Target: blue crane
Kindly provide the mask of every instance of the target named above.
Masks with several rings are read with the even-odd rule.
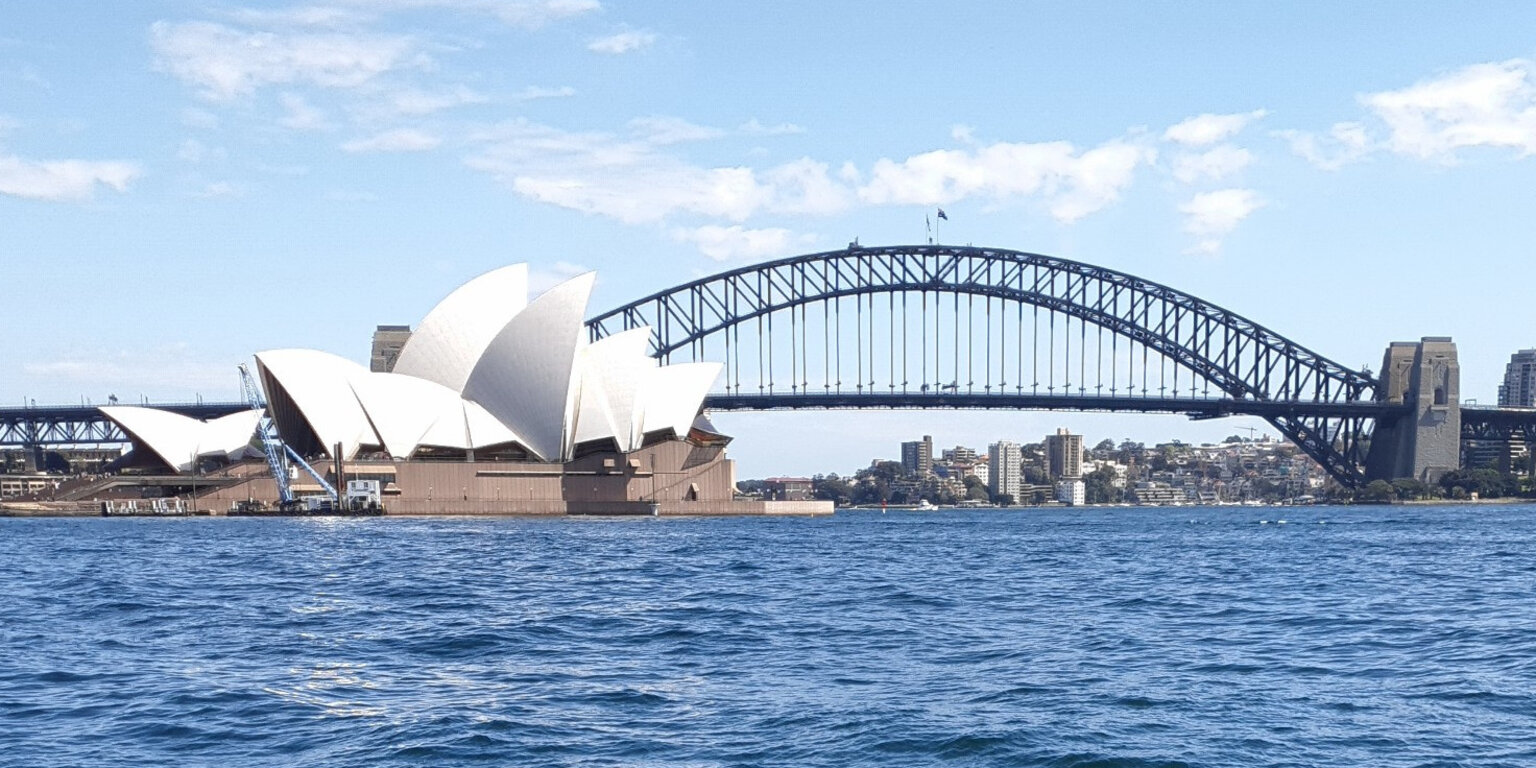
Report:
[[[314,479],[330,498],[333,504],[339,504],[339,492],[279,437],[269,411],[267,410],[254,381],[246,365],[242,363],[238,366],[245,399],[252,409],[263,410],[254,435],[261,441],[266,459],[277,485],[280,505],[284,507],[292,505],[295,500],[285,459],[290,459]]]

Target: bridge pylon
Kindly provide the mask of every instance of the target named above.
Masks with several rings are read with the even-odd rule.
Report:
[[[1423,337],[1419,342],[1392,342],[1385,352],[1377,393],[1378,402],[1410,406],[1401,416],[1379,417],[1372,433],[1366,465],[1366,480],[1410,478],[1433,484],[1445,473],[1457,469],[1460,464],[1461,414],[1459,395],[1459,368],[1456,346],[1450,337]]]

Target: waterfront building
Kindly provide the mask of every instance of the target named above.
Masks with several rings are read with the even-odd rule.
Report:
[[[1079,506],[1084,504],[1086,500],[1086,490],[1084,482],[1078,479],[1064,479],[1057,482],[1055,486],[1055,499],[1062,504],[1073,506]]]
[[[921,441],[910,441],[901,443],[901,462],[905,473],[909,476],[920,478],[925,477],[933,471],[933,445],[931,436],[925,434]]]
[[[1045,438],[1046,466],[1048,476],[1053,479],[1065,479],[1078,478],[1082,476],[1083,439],[1081,435],[1072,434],[1066,428],[1058,428],[1054,435],[1049,435]]]
[[[1004,440],[993,444],[989,448],[989,489],[994,499],[1004,495],[1012,497],[1016,502],[1020,501],[1020,494],[1022,487],[1022,455],[1019,444]]]
[[[1176,505],[1186,503],[1188,498],[1187,494],[1181,489],[1176,489],[1166,482],[1154,481],[1143,481],[1135,484],[1132,490],[1132,497],[1135,503],[1143,505]]]
[[[1530,473],[1530,451],[1524,440],[1518,437],[1507,439],[1469,440],[1462,442],[1462,466],[1471,469],[1492,468],[1504,474],[1526,475]]]
[[[814,484],[810,478],[798,477],[774,477],[763,480],[766,497],[771,500],[784,501],[806,501],[814,498]]]
[[[971,466],[971,474],[986,486],[991,487],[990,480],[989,456],[979,457],[977,462]]]
[[[719,362],[660,365],[647,354],[649,328],[635,328],[589,343],[583,320],[595,275],[588,272],[527,301],[527,267],[519,264],[492,271],[461,286],[432,309],[400,348],[389,373],[372,371],[340,356],[305,348],[263,351],[254,355],[269,411],[284,442],[300,454],[347,460],[371,454],[395,459],[491,456],[563,463],[592,450],[636,451],[652,437],[688,435],[707,392],[721,369]],[[250,439],[259,412],[249,410],[206,423],[146,407],[106,406],[100,410],[174,469],[186,470],[192,456],[210,454],[230,458]],[[375,334],[375,352],[398,340],[399,325]]]
[[[388,373],[393,371],[401,352],[411,337],[411,327],[406,325],[378,325],[374,333],[371,353],[370,372]]]
[[[1536,349],[1519,350],[1512,355],[1506,369],[1504,378],[1498,389],[1498,405],[1502,407],[1536,407]]]
[[[379,479],[389,509],[405,513],[647,513],[655,514],[774,513],[774,508],[734,502],[734,464],[724,458],[725,437],[701,413],[702,401],[723,367],[718,363],[660,364],[648,354],[650,327],[637,327],[591,342],[584,320],[595,274],[577,276],[528,301],[528,267],[518,263],[470,280],[438,303],[392,354],[389,347],[405,334],[404,326],[383,326],[375,336],[376,365],[392,369],[384,373],[335,355],[305,348],[257,352],[256,367],[267,410],[283,443],[295,452],[335,470],[333,479]],[[261,411],[249,410],[205,423],[157,409],[110,406],[99,409],[128,435],[143,466],[182,473],[246,458]],[[275,496],[275,491],[250,487],[243,478],[203,495],[227,503]],[[828,512],[831,506],[809,501],[807,511]]]

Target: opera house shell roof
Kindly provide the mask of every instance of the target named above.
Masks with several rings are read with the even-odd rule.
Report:
[[[235,460],[260,453],[259,449],[249,449],[261,412],[254,410],[239,412],[205,422],[173,412],[153,408],[130,406],[105,406],[98,409],[137,443],[146,447],[157,458],[176,472],[189,472],[198,459]]]
[[[595,275],[587,272],[528,301],[528,268],[520,264],[493,270],[459,287],[430,311],[402,348],[392,372],[374,372],[346,358],[314,350],[284,348],[255,355],[269,410],[283,440],[300,453],[352,459],[361,453],[386,454],[398,460],[429,454],[483,452],[550,462],[571,461],[580,446],[629,452],[656,438],[687,435],[722,367],[717,363],[688,363],[663,366],[647,355],[650,328],[637,328],[590,343],[583,320]],[[249,443],[260,413],[253,411],[206,423],[144,408],[114,408],[107,416],[173,467],[183,471],[198,450],[230,452]]]

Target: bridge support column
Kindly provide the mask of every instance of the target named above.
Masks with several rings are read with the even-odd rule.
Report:
[[[1394,420],[1379,419],[1373,431],[1366,469],[1368,480],[1411,478],[1434,483],[1445,473],[1459,468],[1461,422],[1457,350],[1450,337],[1424,337],[1418,342],[1393,342],[1385,352],[1377,397],[1378,402],[1413,405],[1412,409]]]

